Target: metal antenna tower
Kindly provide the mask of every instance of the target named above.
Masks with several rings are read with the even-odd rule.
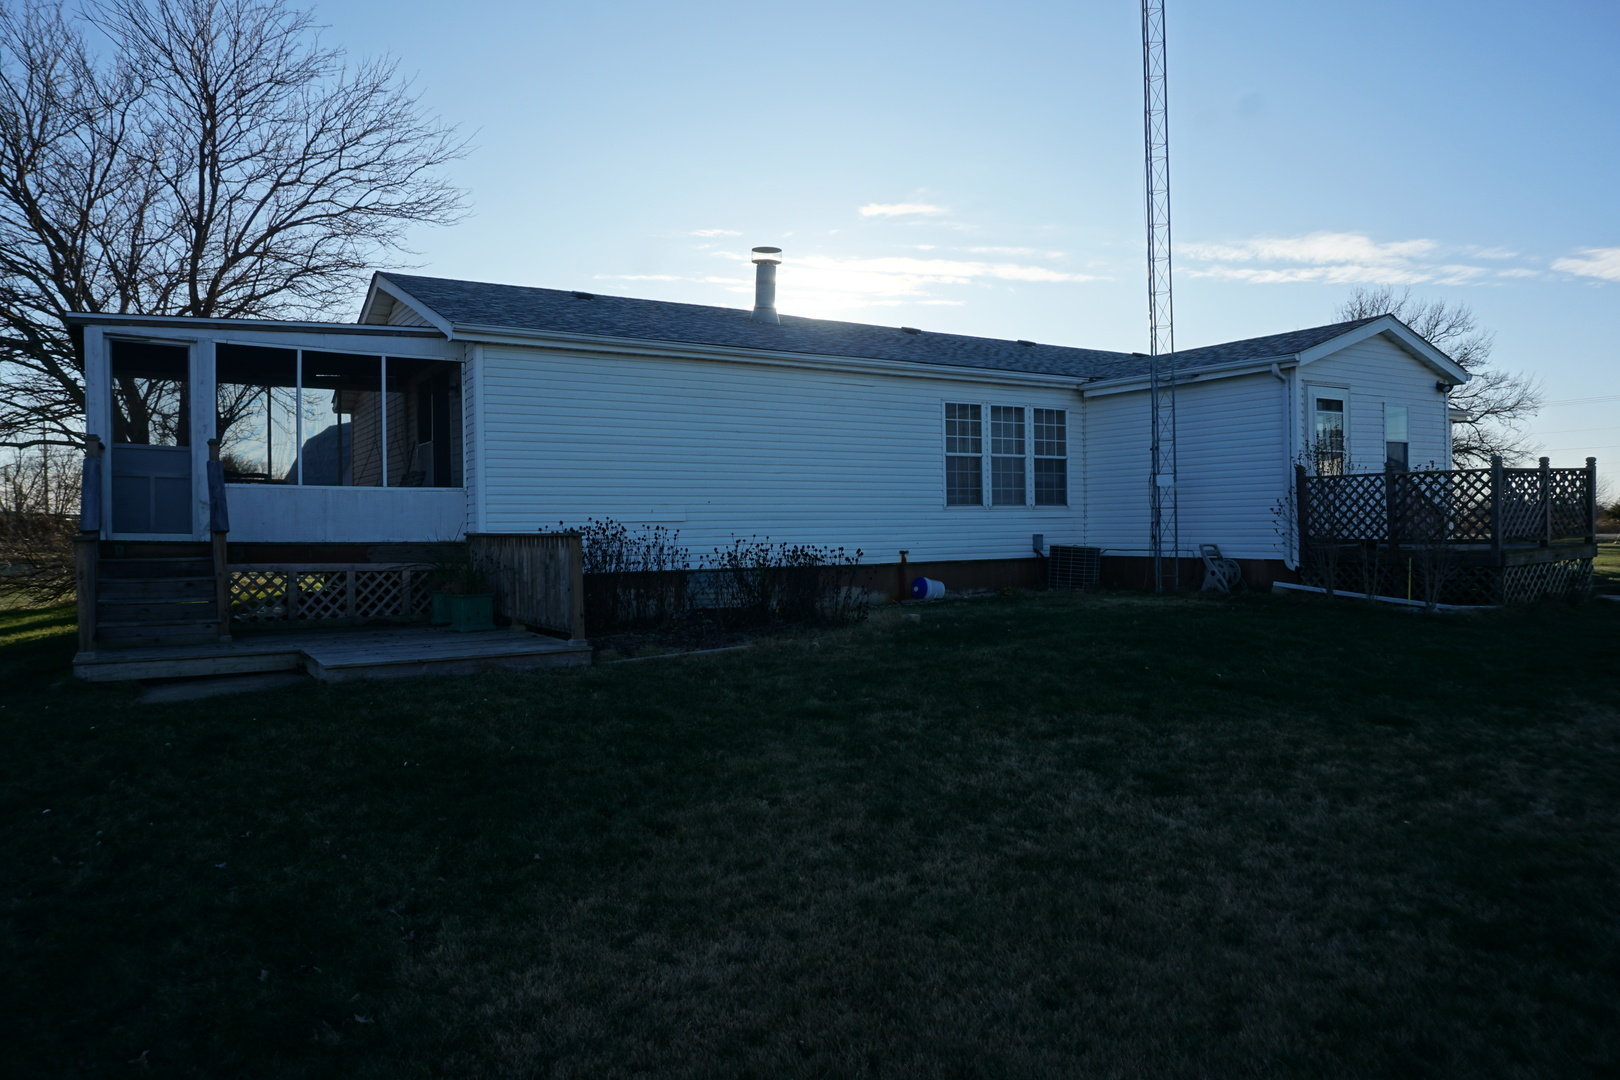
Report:
[[[1151,545],[1155,593],[1179,588],[1179,526],[1176,487],[1176,375],[1173,363],[1161,364],[1160,357],[1174,352],[1164,0],[1142,0],[1146,217],[1148,248],[1149,354],[1151,414]]]

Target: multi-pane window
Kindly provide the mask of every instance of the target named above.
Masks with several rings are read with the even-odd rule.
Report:
[[[1034,503],[1038,506],[1062,506],[1067,504],[1066,410],[1033,409],[1034,444]]]
[[[1025,459],[1026,445],[1024,411],[1023,407],[991,406],[991,505],[1025,505]]]
[[[1317,475],[1343,475],[1345,471],[1346,446],[1345,441],[1345,404],[1342,398],[1316,397],[1315,402],[1314,434],[1312,450]]]
[[[946,452],[946,505],[981,505],[983,501],[983,439],[981,406],[977,404],[946,403],[945,410]]]
[[[1385,404],[1384,409],[1386,456],[1386,470],[1405,471],[1410,468],[1409,420],[1408,407],[1404,405]]]
[[[1060,506],[1067,505],[1067,467],[1066,410],[969,403],[945,403],[946,466],[946,502],[948,506]]]

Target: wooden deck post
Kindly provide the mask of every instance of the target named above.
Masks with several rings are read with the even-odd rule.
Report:
[[[1503,565],[1503,495],[1504,473],[1501,455],[1491,455],[1490,524],[1490,541],[1492,565],[1499,568]]]
[[[229,525],[223,470],[220,458],[220,441],[216,438],[208,440],[207,478],[210,503],[210,526],[217,626],[217,634],[221,642],[229,642],[231,638],[230,578],[229,574],[227,540]]]
[[[1552,490],[1550,480],[1550,459],[1544,456],[1539,458],[1539,498],[1542,521],[1541,534],[1538,545],[1544,548],[1551,545],[1553,531],[1552,516]]]
[[[1296,560],[1299,566],[1303,567],[1306,554],[1309,498],[1306,467],[1302,464],[1296,464],[1294,468],[1295,476],[1295,510]]]
[[[1597,501],[1597,459],[1589,456],[1586,460],[1586,510],[1587,528],[1586,543],[1591,546],[1596,544]]]

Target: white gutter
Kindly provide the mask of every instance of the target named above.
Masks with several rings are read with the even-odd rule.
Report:
[[[1189,384],[1263,373],[1276,373],[1275,369],[1296,367],[1297,356],[1287,356],[1245,362],[1228,367],[1207,368],[1189,373],[1178,373],[1176,379],[1178,385],[1184,386]],[[1091,380],[1082,392],[1086,398],[1149,390],[1152,385],[1148,376],[1133,376]]]
[[[381,336],[401,334],[408,336],[441,338],[445,335],[429,327],[387,326],[367,324],[280,320],[244,319],[228,319],[188,316],[142,315],[106,313],[68,313],[63,320],[71,324],[98,325],[133,325],[203,330],[226,330],[257,329],[325,334],[347,334],[363,336]]]

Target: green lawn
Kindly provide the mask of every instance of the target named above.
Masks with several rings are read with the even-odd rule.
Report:
[[[846,631],[768,641],[747,652],[547,674],[300,687],[253,696],[144,707],[129,689],[74,685],[67,614],[0,612],[1,830],[0,1002],[8,1072],[19,1077],[377,1077],[1600,1077],[1620,1071],[1620,603],[1446,617],[1306,597],[1172,598],[1056,594],[937,604]]]
[[[1599,547],[1597,557],[1594,561],[1594,582],[1595,590],[1600,593],[1620,593],[1620,544],[1607,544]]]

